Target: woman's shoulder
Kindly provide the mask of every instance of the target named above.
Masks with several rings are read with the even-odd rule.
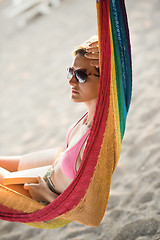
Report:
[[[67,138],[67,141],[68,145],[67,143],[68,146],[71,145],[73,146],[75,144],[82,138],[89,129],[87,125],[82,121],[85,118],[81,118],[81,121],[78,121],[80,122],[73,127],[73,125],[69,130]]]

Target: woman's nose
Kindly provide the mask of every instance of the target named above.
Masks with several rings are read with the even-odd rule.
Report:
[[[74,74],[70,80],[69,79],[69,83],[71,86],[75,85],[73,86],[77,85],[78,82],[77,81],[75,77],[75,76]]]

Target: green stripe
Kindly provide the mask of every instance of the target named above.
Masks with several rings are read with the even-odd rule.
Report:
[[[118,100],[119,116],[120,124],[121,140],[122,140],[124,134],[125,126],[124,110],[123,99],[123,92],[122,94],[123,88],[122,82],[121,69],[121,64],[118,49],[117,44],[115,31],[114,26],[112,12],[110,8],[110,15],[112,31],[113,45],[114,49],[115,67],[116,77],[117,95]]]

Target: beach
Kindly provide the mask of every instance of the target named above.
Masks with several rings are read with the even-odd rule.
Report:
[[[0,0],[0,7],[0,71],[1,75],[0,88],[0,156],[18,156],[23,154],[61,146],[65,149],[67,129],[84,114],[87,108],[82,104],[76,104],[70,101],[71,90],[66,78],[66,68],[72,65],[72,52],[75,47],[97,33],[95,1],[89,0],[62,0],[60,6],[50,8],[50,12],[44,16],[39,15],[30,20],[26,26],[22,28],[17,27],[15,19],[7,19],[3,13],[9,4],[8,0]],[[160,37],[159,24],[160,2],[156,0],[126,0],[132,50],[133,82],[132,99],[127,121],[120,159],[112,178],[111,191],[108,206],[104,217],[100,225],[96,228],[73,222],[64,227],[51,230],[34,228],[21,223],[14,223],[0,220],[0,240],[54,240],[132,240],[160,240],[160,79],[160,52],[159,41]]]

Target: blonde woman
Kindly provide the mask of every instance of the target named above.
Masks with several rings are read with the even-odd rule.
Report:
[[[17,157],[0,157],[0,170],[3,168],[9,171],[16,171],[20,170],[20,164],[30,159],[33,163],[38,160],[39,166],[46,165],[53,165],[47,172],[44,178],[38,176],[38,183],[32,183],[24,185],[24,189],[29,191],[30,195],[34,200],[44,202],[48,204],[54,200],[60,194],[66,189],[76,176],[78,170],[81,163],[82,158],[85,147],[91,128],[96,106],[97,96],[99,84],[99,59],[98,44],[97,37],[92,37],[92,38],[76,48],[73,53],[74,60],[72,66],[67,69],[67,75],[68,81],[71,87],[71,100],[76,103],[83,102],[87,107],[87,113],[78,120],[69,130],[67,136],[67,146],[64,152],[62,152],[56,160],[57,149],[49,150],[42,151],[37,153],[27,154],[23,156]],[[0,174],[0,181],[2,182],[3,178],[3,174]]]

